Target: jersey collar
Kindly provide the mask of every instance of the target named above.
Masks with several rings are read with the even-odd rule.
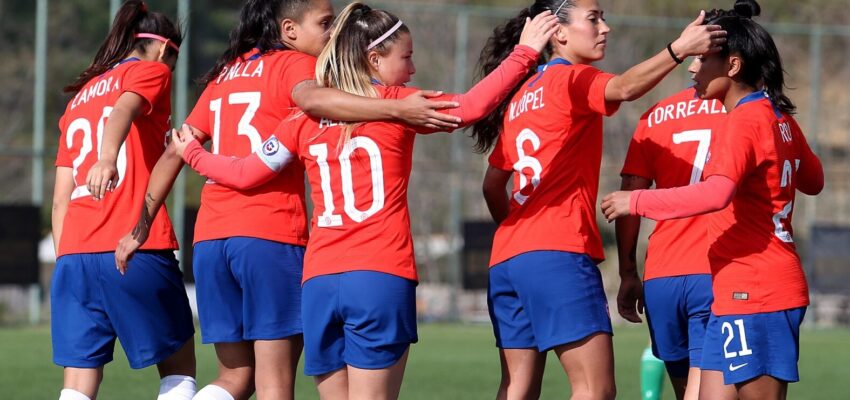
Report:
[[[562,58],[554,58],[545,64],[538,66],[537,72],[538,74],[536,78],[531,81],[528,85],[529,88],[535,84],[543,77],[544,73],[550,66],[557,65],[562,65],[569,66],[573,64]]]
[[[770,101],[772,108],[777,118],[782,118],[781,110],[775,105],[764,90],[760,90],[751,93],[741,99],[735,107],[736,108],[747,103],[764,99]]]
[[[252,61],[258,59],[267,52],[261,47],[258,46],[254,48],[257,52],[250,56],[246,61]],[[288,48],[282,44],[278,43],[273,45],[269,51],[280,51],[285,50]]]
[[[120,61],[113,66],[112,69],[116,68],[121,65],[128,62],[132,62],[141,61],[139,58],[135,57],[130,57]]]
[[[736,108],[744,104],[755,101],[767,98],[767,94],[763,90],[759,90],[751,93],[744,97],[739,101],[735,107]]]

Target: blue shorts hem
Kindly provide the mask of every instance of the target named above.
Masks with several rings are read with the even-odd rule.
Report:
[[[128,360],[129,364],[132,369],[141,369],[158,364],[173,355],[183,347],[187,341],[191,339],[194,335],[194,329],[184,340],[178,340],[173,344],[167,348],[159,351],[156,355],[145,360],[134,362]]]
[[[538,345],[538,350],[541,352],[546,352],[556,347],[580,341],[599,333],[609,334],[613,338],[613,332],[611,329],[600,327],[583,334],[565,336],[559,339],[552,339]]]
[[[305,367],[304,374],[308,376],[319,376],[327,374],[341,369],[346,368],[347,364],[341,362],[338,366],[332,367],[321,368],[309,369]]]
[[[690,353],[686,352],[683,354],[669,354],[671,353],[663,354],[656,354],[656,350],[655,352],[653,348],[653,355],[657,358],[663,361],[668,362],[674,362],[679,361],[685,359],[690,360]]]
[[[245,341],[260,340],[281,340],[289,338],[295,336],[304,334],[302,329],[292,329],[292,330],[281,332],[283,333],[261,334],[245,335]]]
[[[248,341],[239,335],[239,337],[235,336],[221,337],[214,337],[206,336],[202,334],[201,339],[202,344],[230,343],[235,343],[239,342]]]
[[[80,368],[89,369],[100,368],[113,361],[112,356],[102,362],[98,361],[84,361],[59,358],[54,357],[53,362],[56,365],[61,367]]]
[[[391,361],[386,362],[367,365],[360,364],[356,363],[347,363],[345,364],[359,369],[372,370],[378,370],[392,367],[398,363],[403,355],[403,353],[399,357]]]
[[[501,349],[533,349],[538,350],[537,345],[533,343],[524,343],[512,342],[506,343],[497,341],[496,346]]]

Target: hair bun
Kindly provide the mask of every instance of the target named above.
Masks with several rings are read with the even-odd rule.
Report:
[[[754,0],[737,0],[734,5],[734,10],[739,16],[750,19],[755,16],[760,15],[761,9],[758,3]]]

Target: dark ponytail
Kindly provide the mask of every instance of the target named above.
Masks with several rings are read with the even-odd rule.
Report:
[[[477,71],[479,79],[484,77],[497,68],[508,57],[519,42],[526,18],[532,18],[541,13],[548,10],[556,14],[561,23],[569,23],[569,10],[575,7],[575,0],[537,0],[533,5],[520,11],[518,15],[494,29],[493,34],[487,41],[480,54]],[[471,136],[475,139],[474,151],[481,153],[487,153],[495,143],[502,129],[503,117],[509,102],[522,85],[520,82],[490,115],[473,125]],[[548,47],[541,55],[539,62],[543,63],[552,51]],[[535,74],[535,69],[530,69],[524,81]]]
[[[77,77],[75,81],[64,88],[65,93],[76,93],[91,79],[104,73],[134,50],[144,51],[146,46],[156,40],[145,38],[135,38],[138,33],[150,33],[165,37],[178,46],[182,43],[182,35],[180,27],[163,14],[149,11],[147,5],[142,0],[128,0],[119,9],[114,19],[110,32],[100,47],[91,65]],[[178,52],[167,46],[166,54],[176,56]]]
[[[760,14],[761,8],[755,0],[737,0],[734,6],[734,11],[711,22],[722,27],[727,33],[727,42],[723,45],[720,55],[725,58],[731,54],[738,55],[742,60],[742,67],[739,77],[745,84],[757,88],[763,88],[775,106],[785,113],[793,115],[796,111],[796,107],[783,91],[785,87],[784,72],[780,54],[771,36],[762,26],[755,22],[751,18]]]
[[[274,51],[284,45],[281,34],[281,21],[286,18],[300,20],[312,0],[247,0],[241,9],[239,23],[230,33],[228,47],[219,58],[213,68],[199,79],[198,83],[203,86],[216,79],[226,66],[252,49],[259,48],[262,53]]]

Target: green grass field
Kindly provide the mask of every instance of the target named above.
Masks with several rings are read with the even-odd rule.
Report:
[[[420,343],[413,346],[401,395],[401,399],[492,399],[499,380],[498,358],[489,325],[421,324],[420,329]],[[7,399],[56,399],[61,388],[62,370],[51,362],[50,336],[48,327],[0,329],[0,397]],[[788,399],[850,399],[850,391],[841,382],[850,376],[850,330],[805,330],[802,335],[802,355],[800,363],[802,382],[791,385]],[[99,399],[154,399],[159,385],[155,367],[139,371],[130,370],[122,352],[118,351],[114,362],[108,365]],[[617,328],[615,336],[615,349],[618,399],[639,399],[638,360],[647,340],[646,327]],[[569,387],[566,377],[553,355],[549,356],[542,399],[568,399]],[[204,345],[197,348],[198,380],[202,385],[212,380],[217,370],[212,346]],[[300,374],[297,384],[297,398],[317,398],[312,380]],[[674,399],[668,383],[663,399]]]

